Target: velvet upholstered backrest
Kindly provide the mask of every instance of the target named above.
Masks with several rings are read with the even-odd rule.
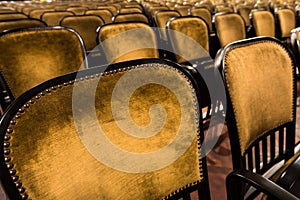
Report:
[[[46,27],[46,24],[42,21],[37,19],[25,18],[23,19],[16,19],[10,20],[0,21],[0,33],[7,30],[17,29],[24,28],[42,27]]]
[[[115,64],[107,67],[105,72],[103,67],[89,69],[59,77],[46,82],[30,90],[16,100],[14,104],[5,115],[0,125],[1,141],[1,172],[0,177],[6,191],[11,199],[23,198],[28,199],[103,199],[188,199],[199,196],[197,199],[209,199],[206,164],[201,145],[203,138],[201,111],[199,107],[200,94],[195,80],[185,68],[171,62],[157,59],[147,59]]]
[[[294,154],[295,140],[295,67],[296,65],[293,56],[287,47],[277,40],[269,37],[258,37],[230,44],[223,50],[218,59],[223,61],[215,64],[221,68],[227,90],[228,100],[229,104],[228,109],[227,122],[229,130],[233,160],[233,167],[253,170],[257,173],[262,174],[265,172],[277,162],[284,159],[286,160]],[[275,143],[275,137],[279,142]]]
[[[105,24],[110,23],[112,22],[113,14],[110,10],[106,9],[92,9],[85,11],[85,14],[88,15],[97,15],[102,18]]]
[[[0,35],[0,69],[5,81],[8,85],[6,89],[11,91],[15,97],[10,97],[12,98],[17,97],[35,85],[60,75],[74,71],[76,71],[81,68],[85,67],[85,52],[82,40],[77,33],[69,29],[61,27],[41,27],[39,28],[35,28],[12,30],[4,33]]]
[[[256,10],[251,13],[251,20],[255,31],[255,35],[258,36],[264,36],[275,37],[275,20],[273,15],[270,11],[264,10]]]
[[[144,58],[159,58],[157,47],[156,35],[152,28],[147,24],[139,22],[120,22],[118,23],[107,24],[98,28],[98,34],[97,36],[98,42],[102,46],[108,62],[113,63]]]

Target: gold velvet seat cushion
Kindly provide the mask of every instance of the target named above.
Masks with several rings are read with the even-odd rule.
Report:
[[[104,24],[103,20],[98,16],[94,15],[83,15],[81,16],[69,16],[65,17],[60,21],[60,25],[66,27],[71,28],[77,32],[82,38],[84,42],[86,50],[89,51],[93,50],[97,45],[96,41],[97,33],[97,31],[96,33],[98,27]]]
[[[130,13],[128,14],[119,14],[114,17],[113,21],[116,22],[142,22],[148,24],[149,22],[148,18],[143,14],[141,13]]]
[[[143,23],[127,22],[129,23],[120,23],[108,24],[101,27],[98,32],[98,38],[104,50],[107,59],[109,63],[122,62],[122,61],[133,60],[143,58],[157,58],[159,57],[157,49],[156,36],[154,32],[149,25]]]
[[[173,48],[174,48],[175,52],[178,52],[177,58],[177,62],[182,63],[187,61],[187,59],[190,60],[196,59],[209,54],[209,34],[207,26],[204,20],[200,18],[196,17],[177,17],[179,18],[174,18],[170,20],[167,24],[169,38]],[[203,49],[199,50],[199,44]],[[192,39],[195,42],[191,42]],[[178,34],[178,32],[181,33],[182,34]],[[184,57],[181,56],[184,55]]]
[[[121,199],[161,199],[172,196],[185,188],[195,185],[203,180],[198,139],[198,131],[197,120],[199,116],[195,102],[195,91],[186,77],[180,72],[166,65],[149,63],[139,67],[133,67],[105,73],[99,80],[98,76],[88,77],[76,82],[61,82],[57,85],[48,89],[42,93],[38,92],[32,96],[32,100],[22,113],[18,113],[19,117],[13,117],[12,122],[8,129],[12,131],[9,148],[11,160],[6,164],[13,164],[19,180],[26,191],[21,194],[28,195],[29,199]],[[127,119],[132,119],[137,126],[144,130],[154,126],[155,135],[147,136],[141,135],[148,131],[136,131],[135,126],[129,126],[129,132],[120,128],[120,124],[128,124]],[[131,96],[130,87],[142,81],[147,80],[146,84],[136,89]],[[161,109],[151,107],[158,104],[164,109],[166,118],[164,120]],[[164,80],[169,85],[155,84],[152,80]],[[160,122],[164,122],[160,130],[155,128]],[[172,146],[178,136],[177,144]],[[113,108],[118,110],[115,116]],[[172,162],[164,162],[171,158]],[[129,98],[127,103],[122,100]],[[118,93],[113,92],[118,88]]]
[[[246,150],[255,140],[269,131],[285,123],[293,121],[293,73],[294,67],[290,57],[286,50],[274,42],[269,41],[265,42],[258,42],[253,44],[232,49],[228,51],[224,61],[226,81],[234,112],[238,134],[240,146],[242,157]],[[257,59],[263,54],[266,59]],[[246,73],[247,75],[247,81],[243,81]],[[263,74],[269,74],[266,76]]]
[[[252,19],[256,35],[257,36],[266,36],[275,37],[275,22],[273,14],[269,11],[257,10],[259,11],[254,11],[252,14]]]
[[[87,15],[96,15],[102,18],[105,24],[113,22],[112,21],[113,15],[111,11],[107,9],[98,9],[94,10],[88,10],[84,13]]]
[[[20,19],[18,20],[0,21],[0,32],[3,32],[5,30],[9,30],[23,28],[43,27],[47,26],[46,25],[45,23],[39,20],[31,19]]]
[[[245,39],[246,37],[245,25],[243,20],[241,16],[237,14],[233,13],[232,13],[220,14],[215,16],[215,24],[217,33],[220,43],[221,47],[223,47],[232,42],[239,40]]]
[[[0,21],[8,20],[19,19],[28,18],[25,14],[21,13],[2,13],[4,14],[0,14]]]
[[[63,17],[69,16],[73,16],[75,14],[69,11],[47,11],[42,14],[41,19],[49,26],[55,26],[59,25],[60,21]]]
[[[0,37],[0,68],[14,95],[17,97],[35,85],[57,76],[77,70],[82,67],[85,58],[84,56],[85,52],[83,48],[82,43],[77,34],[67,29],[61,28],[51,29],[53,28],[34,28],[34,29],[6,33]]]

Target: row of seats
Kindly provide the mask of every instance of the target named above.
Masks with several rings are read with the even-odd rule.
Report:
[[[138,59],[77,71],[52,78],[22,93],[5,112],[0,122],[1,145],[3,149],[0,154],[1,183],[10,199],[71,199],[78,198],[97,199],[210,199],[206,160],[207,143],[205,143],[202,113],[202,100],[206,94],[201,89],[199,77],[201,70],[198,66],[190,67],[167,60],[152,58],[148,59]],[[296,62],[293,55],[285,45],[277,39],[268,37],[256,37],[229,44],[219,52],[214,64],[224,82],[227,98],[222,100],[227,109],[226,120],[230,136],[232,153],[233,171],[227,178],[228,200],[243,199],[249,186],[254,186],[257,190],[250,196],[251,200],[259,192],[263,192],[270,197],[283,200],[288,199],[298,199],[298,177],[294,170],[297,170],[299,153],[295,154]],[[0,47],[9,49],[6,60],[14,60],[16,69],[13,74],[16,78],[11,82],[6,75],[2,83],[9,84],[11,89],[15,81],[24,84],[51,73],[57,65],[78,66],[82,64],[84,49],[77,34],[65,28],[49,29],[33,33],[18,32],[6,35],[8,42],[21,44],[28,49],[17,49],[3,43],[3,38],[0,38]],[[269,180],[261,175],[274,165],[283,160],[287,163]],[[59,33],[65,37],[53,37],[61,39],[60,43],[49,39],[50,33]],[[41,39],[39,44],[29,46],[29,42],[37,42],[36,36]],[[163,124],[162,128],[152,128],[152,123]],[[165,108],[165,113],[159,108],[158,104]],[[138,127],[134,126],[130,120],[134,120]],[[73,40],[72,44],[68,43],[69,37]],[[45,63],[42,58],[48,58]],[[21,80],[25,75],[27,80]]]

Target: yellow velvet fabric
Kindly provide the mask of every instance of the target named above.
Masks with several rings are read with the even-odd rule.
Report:
[[[147,23],[149,23],[148,19],[144,14],[140,13],[129,13],[131,14],[126,14],[116,15],[114,19],[114,22],[141,22],[149,24]]]
[[[52,9],[36,9],[32,10],[29,14],[29,17],[32,18],[41,19],[41,15],[45,12],[50,11],[55,11]]]
[[[221,47],[223,47],[230,43],[238,40],[245,39],[246,37],[245,27],[244,22],[241,16],[237,14],[231,13],[233,14],[216,15],[215,17],[215,21],[216,29],[220,43]]]
[[[37,31],[23,32],[17,32],[13,34],[9,34],[5,35],[0,38],[0,69],[4,74],[5,77],[15,96],[17,97],[32,87],[51,78],[70,72],[78,70],[83,63],[84,59],[82,44],[74,33],[66,30],[35,30]]]
[[[231,7],[217,6],[215,9],[216,14],[217,13],[226,12],[233,12],[233,9]]]
[[[187,16],[188,15],[188,11],[190,8],[190,6],[188,5],[181,5],[177,4],[176,6],[175,4],[174,10],[177,10],[180,14],[182,16]]]
[[[66,16],[73,16],[74,14],[72,12],[68,11],[52,11],[54,12],[48,11],[50,12],[44,12],[42,16],[41,17],[42,20],[49,26],[55,26],[59,25],[61,19]]]
[[[128,23],[112,24],[101,27],[99,34],[99,39],[102,43],[107,60],[111,63],[137,59],[142,58],[157,58],[159,57],[157,49],[156,38],[154,31],[147,25],[143,23],[132,23]]]
[[[212,32],[213,31],[212,26],[212,20],[211,13],[208,9],[204,8],[194,8],[190,10],[191,14],[191,15],[201,17],[203,19],[204,19],[208,26],[210,32]]]
[[[237,129],[239,137],[241,153],[243,155],[248,146],[257,138],[266,132],[286,122],[292,121],[293,117],[293,65],[287,51],[278,45],[271,42],[262,42],[241,47],[229,50],[224,62],[226,67],[225,71],[226,81],[233,107],[237,125]],[[263,54],[265,59],[256,59]],[[247,81],[244,80],[245,75],[247,75]]]
[[[74,15],[83,15],[86,10],[89,10],[85,7],[77,6],[79,7],[70,7],[65,10],[70,11],[74,13],[76,14]]]
[[[244,21],[246,26],[250,26],[251,24],[250,20],[249,15],[252,9],[250,6],[239,6],[238,8],[237,6],[238,12],[242,17]]]
[[[182,63],[188,61],[185,59],[195,59],[200,58],[204,55],[197,48],[193,48],[192,43],[188,40],[193,40],[195,41],[194,45],[200,45],[208,56],[209,52],[209,34],[207,26],[204,20],[197,17],[190,17],[188,18],[179,18],[169,21],[168,28],[175,31],[170,31],[171,40],[172,45],[176,52],[178,52],[177,58],[177,62]],[[179,32],[187,36],[187,39],[176,33]],[[184,59],[181,55],[185,55]]]
[[[142,13],[142,10],[138,8],[123,8],[119,9],[119,12],[117,12],[123,14],[128,13],[126,14],[133,13]]]
[[[23,28],[40,27],[45,27],[45,24],[40,21],[31,19],[21,19],[23,20],[6,21],[0,21],[0,32],[3,32],[5,30],[10,30],[18,28]]]
[[[257,36],[266,36],[275,37],[275,22],[274,17],[272,13],[268,11],[256,11],[252,13],[253,23],[256,35]]]
[[[116,7],[111,5],[112,6],[98,6],[97,9],[108,9],[113,15],[114,17],[118,12],[118,11]]]
[[[25,14],[21,13],[7,13],[3,14],[0,14],[0,21],[8,20],[19,19],[28,18]]]
[[[199,158],[199,147],[197,143],[196,110],[186,105],[193,104],[193,92],[183,76],[179,75],[176,71],[160,67],[156,68],[138,69],[142,75],[147,70],[147,76],[158,75],[174,80],[169,83],[176,87],[180,84],[179,93],[184,103],[180,106],[174,93],[164,86],[155,84],[147,84],[137,89],[130,98],[129,107],[130,116],[140,127],[150,123],[148,112],[150,105],[159,104],[165,108],[167,113],[167,118],[163,127],[160,132],[149,138],[136,138],[123,131],[118,127],[117,123],[122,123],[122,118],[117,119],[112,116],[112,95],[117,83],[125,73],[123,72],[111,74],[98,79],[90,79],[75,83],[75,88],[71,85],[65,86],[49,93],[37,100],[16,120],[16,124],[9,127],[13,129],[10,149],[13,165],[30,199],[110,199],[114,200],[141,199],[161,199],[172,193],[189,185],[202,180],[201,165]],[[178,130],[179,126],[183,126],[184,134],[193,133],[192,143],[185,153],[173,162],[163,168],[152,171],[132,173],[118,170],[112,166],[105,165],[91,154],[80,138],[81,131],[101,128],[106,136],[114,144],[125,151],[141,153],[142,152],[157,151],[170,142]],[[78,104],[83,103],[89,94],[94,94],[95,107],[89,104],[84,105],[84,109],[76,110],[79,123],[75,124],[72,106],[73,88],[77,91]],[[114,161],[116,165],[127,165],[125,157],[119,157]],[[183,147],[179,145],[169,153],[170,157],[174,156],[178,150]],[[103,149],[108,157],[114,157],[114,152]],[[135,83],[135,79],[125,81],[129,84]],[[96,91],[91,91],[91,85],[96,85]],[[125,90],[129,85],[123,84],[121,90]],[[95,121],[90,114],[95,113],[97,117]],[[180,109],[187,109],[189,112],[182,113]],[[179,125],[180,118],[185,120]],[[92,136],[89,140],[96,140]]]
[[[165,6],[156,7],[155,5],[155,7],[151,7],[150,10],[151,16],[154,16],[157,11],[164,10],[169,10],[169,8]]]
[[[104,24],[103,20],[98,16],[90,15],[84,15],[82,16],[70,16],[66,17],[61,20],[60,25],[74,29],[82,38],[84,42],[86,50],[89,51],[93,50],[97,45],[96,40],[97,36],[97,32],[96,31],[98,27]]]
[[[167,40],[167,36],[165,31],[166,25],[169,19],[171,19],[171,18],[180,16],[181,15],[178,12],[174,11],[169,10],[171,11],[161,11],[156,13],[155,16],[156,21],[157,25],[160,29],[160,36],[163,40]]]
[[[281,37],[290,37],[290,34],[291,30],[295,28],[296,24],[295,17],[295,12],[289,9],[280,9],[282,10],[278,10],[278,12],[277,12],[279,20],[281,32]]]
[[[97,15],[101,17],[105,23],[105,24],[110,23],[112,22],[113,14],[107,9],[100,9],[96,10],[88,10],[84,13],[87,15]]]

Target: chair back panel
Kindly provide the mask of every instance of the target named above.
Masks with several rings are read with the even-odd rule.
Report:
[[[252,13],[252,21],[255,31],[256,36],[264,36],[275,37],[275,22],[273,14],[269,11],[262,10],[258,10],[253,12]]]
[[[0,37],[0,69],[4,75],[15,97],[17,97],[32,87],[51,78],[67,73],[78,70],[84,63],[85,55],[85,51],[80,37],[72,31],[68,29],[59,27],[55,28],[50,28],[46,27],[44,28],[35,28],[17,31],[19,30],[4,33]]]
[[[25,14],[21,13],[2,13],[4,14],[0,14],[0,21],[9,20],[17,19],[21,19],[28,18]]]
[[[108,6],[98,6],[97,9],[108,9],[113,15],[114,16],[118,14],[118,10],[115,6],[111,5],[106,5]]]
[[[46,25],[43,21],[36,19],[20,19],[16,20],[16,19],[14,20],[0,21],[0,32],[3,32],[4,30],[8,30],[24,28],[42,27],[46,27]]]
[[[167,41],[167,36],[165,31],[164,31],[166,27],[168,20],[174,17],[179,17],[180,15],[181,14],[177,11],[171,10],[164,10],[162,11],[157,11],[154,16],[155,22],[157,26],[158,27],[159,27],[161,31],[160,32],[160,36],[163,40]]]
[[[41,19],[41,15],[45,12],[50,11],[55,11],[52,9],[34,9],[29,12],[29,16],[30,18]]]
[[[74,14],[73,12],[69,11],[46,11],[48,12],[44,12],[41,16],[41,19],[49,26],[55,26],[59,25],[60,21],[63,17],[69,16],[73,16]]]
[[[94,15],[83,15],[79,16],[67,16],[63,18],[60,22],[60,25],[66,27],[71,28],[77,32],[82,37],[86,50],[89,51],[93,50],[97,45],[96,39],[97,37],[97,32],[96,32],[98,27],[104,24],[103,20],[98,16]]]
[[[215,15],[215,22],[216,30],[220,43],[221,47],[223,47],[232,42],[239,40],[245,39],[246,37],[245,25],[243,20],[241,16],[235,13],[220,13],[219,15]]]
[[[157,45],[156,36],[154,32],[149,25],[143,23],[137,22],[126,22],[122,23],[107,24],[101,27],[98,32],[98,39],[102,44],[106,57],[109,63],[113,63],[118,62],[143,58],[157,58],[159,57],[157,49]]]
[[[119,9],[118,13],[120,14],[124,14],[137,13],[143,13],[143,12],[140,8],[128,7],[127,8],[123,8]]]
[[[149,20],[148,19],[144,14],[140,13],[128,13],[130,14],[126,13],[128,14],[120,14],[116,15],[113,19],[113,22],[142,22],[148,24],[149,24]]]
[[[6,136],[11,131],[9,145],[5,150],[10,150],[9,155],[5,155],[6,165],[12,166],[10,170],[16,172],[11,178],[18,176],[18,182],[22,183],[22,195],[32,199],[153,199],[165,199],[174,197],[186,191],[189,196],[190,190],[204,181],[205,165],[200,158],[200,140],[202,132],[199,128],[200,116],[196,92],[193,86],[195,82],[189,79],[189,75],[173,63],[154,60],[135,64],[123,63],[100,75],[101,68],[95,68],[51,80],[39,86],[28,92],[20,98],[16,106],[6,115],[7,121],[3,130]],[[129,100],[123,101],[125,96],[131,93],[131,86],[145,81],[150,81],[135,90]],[[132,127],[124,117],[129,114],[136,125]],[[154,84],[155,80],[159,82],[165,80],[168,85]],[[119,128],[122,123],[128,126],[126,130]],[[158,103],[162,108],[150,108]],[[95,104],[90,104],[90,96]],[[113,110],[113,106],[117,106],[117,112]],[[114,93],[117,87],[119,92]],[[154,130],[156,135],[151,135]],[[9,188],[9,183],[4,185]]]
[[[87,15],[97,15],[102,18],[105,23],[105,24],[113,22],[112,21],[113,15],[111,11],[107,9],[97,9],[95,10],[88,10],[84,13]]]
[[[285,37],[290,37],[290,32],[295,28],[296,24],[295,12],[293,10],[289,9],[279,9],[277,12],[278,21],[281,34],[280,37],[284,38]]]
[[[212,18],[211,13],[207,8],[203,8],[199,7],[200,8],[195,7],[191,9],[190,12],[191,15],[200,17],[205,20],[205,21],[207,24],[209,28],[210,33],[211,32],[213,31],[212,24]]]
[[[76,6],[78,7],[69,7],[65,10],[73,12],[75,15],[83,15],[86,10],[88,10],[88,8],[80,6]]]
[[[193,40],[195,41],[194,45],[201,45],[205,51],[206,55],[209,55],[209,34],[207,25],[204,20],[198,17],[190,17],[179,17],[170,19],[167,24],[167,31],[170,43],[176,52],[178,52],[177,58],[177,62],[182,63],[188,60],[196,59],[202,57],[201,52],[194,50],[198,48],[190,46],[191,42],[186,40]],[[188,38],[184,38],[182,35],[178,34],[178,32],[183,34]],[[185,59],[184,57],[178,55],[185,55]],[[188,43],[189,48],[186,47]]]
[[[246,6],[238,5],[237,8],[237,13],[240,14],[244,21],[246,26],[250,26],[251,25],[251,21],[250,20],[249,15],[251,12],[252,8],[250,6]]]
[[[294,105],[294,64],[287,50],[281,46],[277,42],[267,41],[264,41],[229,49],[226,53],[223,64],[224,70],[224,75],[226,78],[226,84],[231,101],[237,126],[237,132],[239,139],[241,153],[243,156],[247,149],[253,142],[266,133],[279,126],[293,121],[295,114],[293,109]],[[259,59],[263,53],[265,59]],[[247,74],[247,81],[245,81],[245,74]]]

